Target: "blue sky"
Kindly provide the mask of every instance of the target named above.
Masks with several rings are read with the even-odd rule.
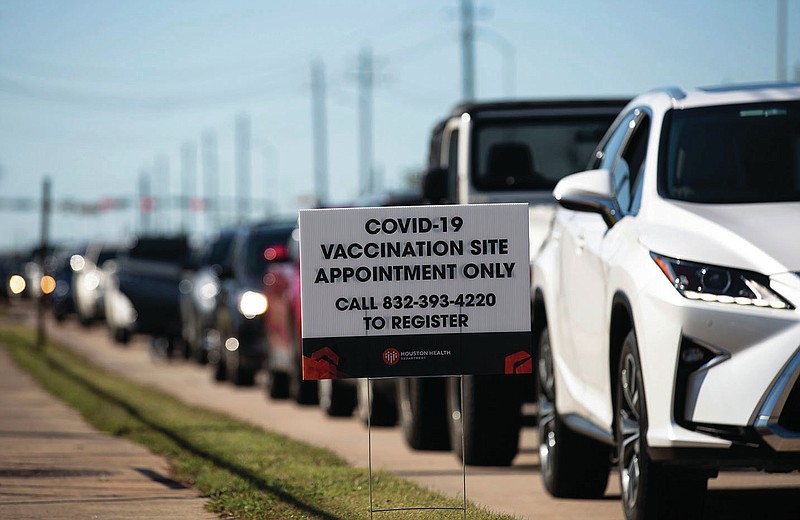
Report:
[[[204,131],[217,133],[222,196],[234,195],[234,119],[244,113],[252,120],[252,195],[258,202],[251,217],[292,211],[312,194],[312,171],[310,63],[319,58],[326,66],[330,194],[335,201],[347,201],[358,194],[358,124],[356,72],[357,54],[368,46],[375,56],[377,81],[374,93],[374,162],[387,187],[401,186],[406,173],[423,167],[430,128],[461,98],[459,0],[356,1],[348,0],[242,1],[5,0],[0,6],[0,197],[37,197],[44,174],[52,177],[54,198],[90,201],[108,197],[133,197],[141,170],[152,170],[156,155],[169,160],[169,179],[152,179],[154,189],[180,192],[180,147],[188,141],[197,145]],[[763,81],[776,79],[776,0],[728,0],[649,2],[626,0],[544,2],[537,0],[476,0],[476,86],[477,99],[628,96],[663,85],[697,86],[733,82]],[[115,238],[138,230],[138,215],[131,209],[91,217],[58,213],[52,224],[53,239]],[[36,213],[1,211],[0,249],[33,244],[40,225]],[[790,79],[800,62],[800,4],[788,2],[788,58]],[[155,227],[162,232],[177,229],[180,216],[159,214]],[[210,232],[213,226],[196,214],[189,222],[191,232]],[[507,81],[509,63],[513,63],[513,82]]]

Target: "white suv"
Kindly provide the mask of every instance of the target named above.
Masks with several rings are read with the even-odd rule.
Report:
[[[540,455],[544,484],[551,494],[562,497],[602,496],[613,461],[620,471],[623,508],[627,519],[686,518],[701,513],[708,480],[723,466],[753,467],[775,472],[800,470],[800,185],[800,85],[764,85],[691,90],[669,89],[643,94],[626,107],[604,137],[587,171],[563,178],[553,191],[560,207],[533,270],[534,332],[539,348]]]

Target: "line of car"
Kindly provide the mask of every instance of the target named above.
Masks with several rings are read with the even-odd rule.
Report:
[[[531,331],[537,369],[533,376],[464,377],[462,392],[453,378],[409,378],[394,380],[302,380],[300,345],[302,335],[299,263],[299,232],[294,221],[274,221],[225,229],[191,252],[185,239],[142,239],[103,262],[102,249],[86,250],[81,263],[71,256],[73,305],[83,323],[105,317],[116,340],[123,342],[133,333],[151,333],[155,345],[209,365],[212,378],[251,386],[262,369],[267,397],[320,406],[326,415],[369,417],[372,425],[400,425],[408,444],[415,449],[451,449],[471,465],[510,465],[517,453],[524,401],[537,402],[542,477],[545,488],[556,497],[596,497],[604,494],[612,464],[619,468],[623,513],[628,520],[701,516],[707,481],[723,467],[753,467],[770,471],[800,470],[800,250],[791,226],[800,219],[800,86],[775,84],[690,90],[662,89],[634,98],[461,104],[433,128],[422,193],[362,201],[362,205],[529,202],[531,242]],[[71,311],[54,303],[65,296],[56,287],[53,310],[62,317]],[[142,296],[156,292],[165,295],[157,306]]]

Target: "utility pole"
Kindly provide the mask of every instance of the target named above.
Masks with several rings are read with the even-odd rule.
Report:
[[[181,215],[181,231],[187,234],[191,234],[192,230],[191,221],[191,205],[196,193],[196,181],[197,170],[196,166],[197,152],[194,144],[187,141],[181,147],[181,195],[180,199]]]
[[[147,171],[143,168],[139,171],[138,196],[138,206],[140,218],[140,234],[150,234],[151,228],[150,218],[152,210],[152,198],[149,175]]]
[[[245,114],[240,114],[236,117],[235,124],[235,157],[236,179],[236,214],[238,223],[245,222],[250,216],[250,186],[251,164],[251,122],[249,117]]]
[[[788,22],[788,11],[787,0],[778,0],[777,13],[777,50],[776,54],[777,60],[777,80],[783,82],[787,81],[788,77],[787,70],[787,44]]]
[[[221,225],[220,218],[220,209],[218,177],[218,150],[217,137],[215,131],[208,130],[203,133],[201,140],[201,148],[203,179],[203,196],[206,203],[205,211],[206,219],[206,231],[212,229],[219,229]]]
[[[365,47],[361,52],[358,59],[359,111],[359,128],[360,158],[359,164],[360,178],[360,191],[361,195],[373,192],[375,188],[372,151],[373,136],[372,131],[372,113],[374,77],[373,58],[370,48]]]
[[[38,255],[38,261],[42,279],[47,274],[45,268],[47,251],[49,244],[49,222],[52,209],[51,194],[51,182],[49,177],[45,177],[42,186],[41,215],[40,245]],[[40,287],[38,294],[37,307],[37,348],[43,349],[46,341],[45,318],[45,299],[44,288]]]
[[[474,8],[472,0],[461,0],[461,23],[462,27],[461,31],[462,51],[462,95],[463,101],[468,102],[474,100],[475,96],[475,68],[474,45]]]
[[[160,154],[155,157],[154,164],[155,177],[161,188],[154,191],[159,195],[154,199],[162,203],[156,202],[156,210],[162,215],[163,229],[161,230],[165,235],[171,231],[173,219],[172,210],[173,206],[171,185],[170,180],[170,167],[168,157],[164,154]]]
[[[510,98],[515,95],[516,69],[516,51],[514,45],[505,37],[499,32],[483,27],[476,32],[476,36],[481,37],[488,43],[495,47],[502,54],[502,62],[503,78],[502,85],[503,97]]]
[[[323,61],[317,60],[312,63],[311,70],[313,145],[314,177],[315,187],[315,198],[320,205],[324,203],[329,199],[328,188],[328,165],[327,130],[325,75]]]

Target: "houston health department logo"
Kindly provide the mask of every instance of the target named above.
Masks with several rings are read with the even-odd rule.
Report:
[[[382,357],[383,361],[388,365],[392,366],[398,363],[401,357],[400,353],[397,349],[393,348],[388,348],[383,352]]]

